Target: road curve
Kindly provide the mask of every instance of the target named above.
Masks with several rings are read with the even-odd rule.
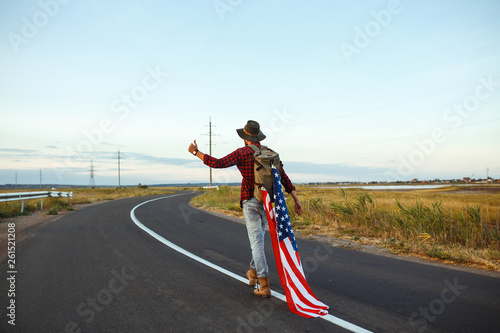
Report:
[[[347,332],[342,328],[320,319],[306,319],[290,313],[285,303],[275,298],[261,299],[254,296],[251,287],[169,248],[139,228],[130,218],[130,211],[148,198],[130,198],[85,208],[43,225],[29,238],[16,246],[15,305],[15,326],[8,324],[9,286],[2,283],[0,331],[25,332],[261,332]],[[311,288],[318,298],[329,306],[332,315],[374,332],[499,332],[500,326],[497,316],[500,311],[500,279],[491,277],[332,247],[322,243],[299,239],[298,245]],[[137,219],[149,229],[182,248],[237,275],[243,276],[250,258],[249,244],[245,226],[189,207],[188,202],[193,194],[184,194],[155,201],[139,206],[134,212]],[[270,240],[266,238],[266,249],[270,267],[271,286],[274,291],[283,293],[275,267]],[[5,260],[0,266],[0,277],[4,282],[9,277],[7,264]]]

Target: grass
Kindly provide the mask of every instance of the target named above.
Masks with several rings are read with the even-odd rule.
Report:
[[[58,189],[58,191],[69,192],[73,192],[73,199],[59,198],[43,198],[43,204],[44,212],[50,215],[55,215],[64,210],[73,210],[74,205],[124,198],[145,196],[172,193],[172,188],[160,188],[128,187],[126,188],[84,188]],[[27,215],[40,210],[41,199],[34,199],[32,200],[25,200],[24,207],[24,213],[21,213],[21,201],[0,202],[0,218],[8,218],[23,215]],[[36,190],[27,190],[31,192]],[[36,191],[41,191],[37,189]]]
[[[403,191],[368,191],[360,189],[327,189],[311,186],[299,186],[297,190],[304,209],[302,216],[296,216],[292,208],[288,210],[296,231],[300,231],[302,235],[326,235],[330,237],[346,239],[354,242],[379,244],[390,249],[395,253],[411,254],[446,261],[496,270],[500,270],[500,191],[467,193],[457,192],[457,187],[452,187],[429,190]],[[197,206],[214,209],[242,217],[242,212],[239,206],[239,187],[221,187],[220,191],[213,190],[193,199],[192,203]]]
[[[198,196],[192,199],[192,204],[198,207],[208,209],[221,211],[228,215],[243,217],[242,210],[239,203],[240,197],[240,193],[239,188],[226,186],[220,186],[219,190],[215,189],[211,189],[205,190],[205,192],[202,196]]]

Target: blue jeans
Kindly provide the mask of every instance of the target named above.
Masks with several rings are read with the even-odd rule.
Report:
[[[252,252],[252,259],[250,263],[250,267],[257,271],[257,277],[268,277],[268,267],[264,250],[264,240],[265,230],[268,223],[263,203],[260,203],[254,196],[249,200],[243,201],[243,211]]]

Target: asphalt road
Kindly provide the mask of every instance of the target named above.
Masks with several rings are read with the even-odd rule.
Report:
[[[342,328],[320,318],[306,319],[291,313],[285,303],[275,298],[264,299],[253,296],[251,287],[169,248],[136,226],[129,214],[134,207],[151,198],[130,198],[89,207],[72,213],[39,227],[29,238],[16,246],[16,274],[10,274],[6,260],[0,266],[1,289],[0,332],[348,332]],[[330,306],[330,314],[372,332],[500,332],[500,279],[471,273],[338,248],[299,238],[299,250],[311,288],[319,299]],[[184,194],[147,203],[135,209],[135,217],[148,228],[186,250],[238,275],[244,276],[250,257],[249,243],[244,225],[193,209],[187,205],[193,194]],[[266,238],[272,290],[283,293],[275,266],[270,239]],[[15,326],[9,323],[10,303],[15,300]]]

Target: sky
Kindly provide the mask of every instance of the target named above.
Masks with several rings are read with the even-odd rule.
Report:
[[[0,184],[46,184],[89,185],[91,164],[96,185],[118,185],[118,154],[120,150],[120,185],[208,182],[210,169],[186,150],[194,139],[202,152],[209,153],[209,121],[212,125],[212,156],[221,158],[244,144],[235,131],[251,119],[259,122],[266,139],[262,142],[279,153],[285,169],[294,183],[314,182],[379,181],[500,177],[500,2],[496,0],[390,1],[333,0],[309,1],[288,0],[264,1],[231,0],[163,1],[0,0]],[[238,182],[242,179],[236,167],[213,170],[214,183]]]

